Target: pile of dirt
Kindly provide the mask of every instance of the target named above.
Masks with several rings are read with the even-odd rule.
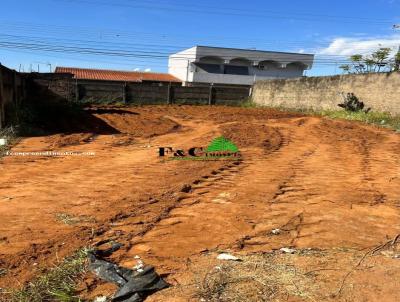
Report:
[[[78,133],[113,134],[119,133],[118,131],[100,119],[85,111],[83,105],[68,102],[60,100],[56,101],[45,101],[39,100],[36,102],[28,102],[21,108],[20,117],[20,131],[22,136],[39,136],[57,134],[61,133],[66,134]]]
[[[129,134],[138,137],[148,138],[180,130],[180,125],[168,118],[160,114],[153,112],[138,112],[132,109],[120,109],[111,107],[109,108],[92,108],[86,111],[112,127],[120,133]]]
[[[160,106],[148,106],[137,109],[138,112],[156,114],[167,114],[183,120],[204,119],[213,121],[218,123],[237,122],[241,122],[264,121],[272,119],[284,119],[300,117],[304,116],[304,114],[293,112],[288,112],[265,108],[246,108],[226,106],[199,106],[179,105],[169,106],[170,107]]]
[[[60,148],[63,147],[77,145],[84,144],[89,142],[94,139],[94,135],[89,133],[78,133],[74,134],[57,134],[46,137],[44,141],[49,145],[50,149]]]
[[[160,135],[179,130],[180,126],[179,124],[166,117],[161,113],[150,111],[137,112],[130,108],[124,108],[108,106],[92,106],[85,109],[84,105],[60,101],[56,102],[48,102],[29,103],[24,107],[24,111],[20,119],[24,121],[22,128],[22,136],[34,136],[49,135],[63,133],[64,135],[69,134],[88,133],[94,135],[127,134],[137,137],[147,138]],[[76,137],[64,138],[76,141]],[[75,144],[66,140],[65,144]],[[60,146],[65,143],[60,141]]]
[[[235,123],[223,124],[220,128],[222,132],[223,136],[229,139],[234,142],[239,147],[245,148],[250,147],[263,147],[267,150],[274,150],[279,148],[282,143],[282,136],[278,130],[272,127],[262,124],[254,123],[250,124],[250,123],[245,124],[240,122],[233,122]]]
[[[385,134],[381,130],[381,129],[375,126],[365,125],[364,123],[356,121],[355,122],[351,122],[340,120],[322,119],[320,123],[315,127],[316,132],[322,133],[322,138],[326,142],[331,141],[336,139],[340,139],[341,141],[354,142],[358,140],[366,140],[370,141],[374,143],[379,143],[385,139]]]

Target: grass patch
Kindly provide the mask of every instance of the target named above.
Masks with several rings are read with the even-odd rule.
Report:
[[[6,140],[6,144],[4,145],[0,145],[0,157],[4,156],[6,153],[6,152],[10,150],[12,146],[18,142],[18,135],[17,128],[11,126],[3,129],[0,129],[0,139],[4,139]]]
[[[83,106],[72,103],[65,103],[49,102],[45,103],[41,102],[27,102],[17,107],[14,103],[7,104],[6,111],[6,118],[7,124],[5,128],[0,130],[0,139],[6,139],[6,145],[0,145],[0,157],[4,156],[6,152],[10,150],[13,146],[19,142],[20,137],[29,136],[39,136],[48,134],[47,128],[53,131],[51,125],[63,124],[63,121],[60,122],[61,117],[64,119],[68,119],[72,120],[83,115]],[[50,125],[50,127],[46,127],[46,123]]]
[[[361,111],[359,112],[352,112],[341,110],[325,110],[321,111],[317,111],[313,113],[335,119],[343,119],[355,121],[359,121],[380,126],[394,129],[400,132],[400,116],[393,116],[389,113],[381,112],[370,112],[366,113]]]
[[[58,213],[55,215],[57,220],[65,224],[70,225],[74,225],[80,223],[93,223],[97,221],[92,217],[86,216],[73,216],[66,213]]]
[[[240,107],[247,108],[255,108],[259,106],[255,103],[249,98],[245,100],[240,103]]]
[[[285,263],[278,263],[273,255],[255,255],[242,258],[244,262],[227,262],[215,267],[211,271],[201,274],[197,282],[198,286],[194,296],[202,301],[217,302],[249,302],[278,301],[282,297],[297,297],[307,300],[312,300],[317,290],[313,276],[307,276],[298,268],[293,265]]]
[[[274,107],[263,106],[257,105],[253,102],[249,101],[248,104],[243,103],[243,107],[248,107],[269,108],[281,111],[290,112],[300,113],[308,115],[324,116],[333,119],[343,119],[353,121],[358,121],[383,127],[393,129],[400,132],[400,115],[393,115],[387,112],[375,112],[371,111],[366,113],[362,111],[354,112],[343,110],[322,110],[306,109],[296,108]]]
[[[87,257],[88,249],[82,249],[74,254],[73,256],[67,258],[61,263],[33,281],[20,290],[14,290],[10,292],[6,301],[9,302],[38,302],[49,301],[72,302],[82,301],[74,295],[78,278],[84,274],[87,270]]]

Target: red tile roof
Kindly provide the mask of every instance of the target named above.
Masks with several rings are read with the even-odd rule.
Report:
[[[96,80],[114,81],[133,82],[151,81],[160,82],[181,82],[180,80],[173,76],[169,74],[158,73],[125,71],[106,70],[96,69],[71,68],[69,67],[56,67],[55,73],[69,73],[73,74],[75,79]]]

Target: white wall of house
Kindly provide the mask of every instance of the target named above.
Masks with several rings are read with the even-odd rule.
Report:
[[[168,66],[169,70],[169,74],[173,75],[184,82],[193,82],[193,72],[191,72],[191,62],[195,61],[196,55],[196,48],[194,47],[189,49],[188,49],[170,56]]]
[[[251,85],[257,80],[273,79],[278,78],[291,78],[303,76],[304,71],[312,67],[314,59],[314,55],[309,54],[274,52],[251,50],[197,46],[169,56],[169,73],[180,79],[184,84],[196,82],[201,83]]]

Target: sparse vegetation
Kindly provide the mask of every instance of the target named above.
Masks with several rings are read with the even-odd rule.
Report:
[[[56,215],[56,219],[61,222],[68,225],[74,225],[79,223],[90,222],[95,222],[95,219],[91,217],[85,216],[73,216],[69,214],[65,213],[57,213]]]
[[[3,129],[0,129],[0,139],[4,139],[6,140],[6,144],[4,145],[0,145],[0,157],[4,156],[6,152],[10,149],[12,145],[14,145],[18,140],[17,128],[11,126]]]
[[[33,109],[32,105],[26,104],[23,106],[17,106],[13,103],[7,104],[6,113],[7,129],[12,129],[12,135],[14,139],[14,143],[16,138],[22,136],[26,135],[35,134],[35,130],[33,130],[29,122],[35,118],[36,113]],[[12,146],[12,143],[8,145]]]
[[[51,269],[46,273],[28,284],[23,288],[19,290],[14,290],[8,293],[7,302],[36,302],[51,301],[74,302],[80,301],[80,299],[75,296],[75,287],[77,283],[77,279],[85,273],[87,269],[87,257],[88,249],[82,249],[69,258],[67,258],[57,266]]]
[[[349,93],[345,95],[343,95],[343,103],[338,104],[338,106],[345,109],[346,111],[355,112],[364,111],[362,112],[368,113],[371,109],[372,108],[368,108],[364,110],[365,105],[364,102],[360,101],[358,97],[353,93]]]
[[[400,52],[397,52],[397,54],[395,56],[394,71],[400,71]]]
[[[387,112],[361,111],[355,111],[357,112],[342,110],[324,110],[302,109],[293,108],[277,107],[271,107],[271,108],[287,112],[289,111],[294,112],[311,115],[323,116],[334,119],[342,119],[354,121],[358,121],[379,126],[396,130],[400,132],[400,115],[393,115]]]
[[[227,262],[222,265],[214,267],[211,271],[201,274],[201,279],[197,281],[198,287],[195,296],[202,301],[213,302],[226,302],[276,301],[283,296],[294,296],[305,299],[312,299],[315,295],[317,289],[312,276],[305,274],[293,265],[285,263],[278,263],[274,254],[267,254],[265,255],[256,255],[245,257],[242,262]]]
[[[377,72],[381,72],[396,71],[398,55],[395,55],[395,57],[391,58],[392,48],[380,48],[369,55],[356,54],[349,57],[350,64],[341,65],[340,67],[345,73],[354,74],[359,74]]]
[[[310,112],[310,113],[324,116],[335,119],[344,119],[348,120],[359,121],[380,126],[394,129],[400,132],[400,116],[394,116],[389,113],[381,112],[362,112],[364,111],[353,112],[338,110],[324,110],[322,111]]]
[[[246,108],[256,108],[257,106],[257,104],[252,101],[251,98],[248,98],[248,99],[240,103],[240,106]]]

